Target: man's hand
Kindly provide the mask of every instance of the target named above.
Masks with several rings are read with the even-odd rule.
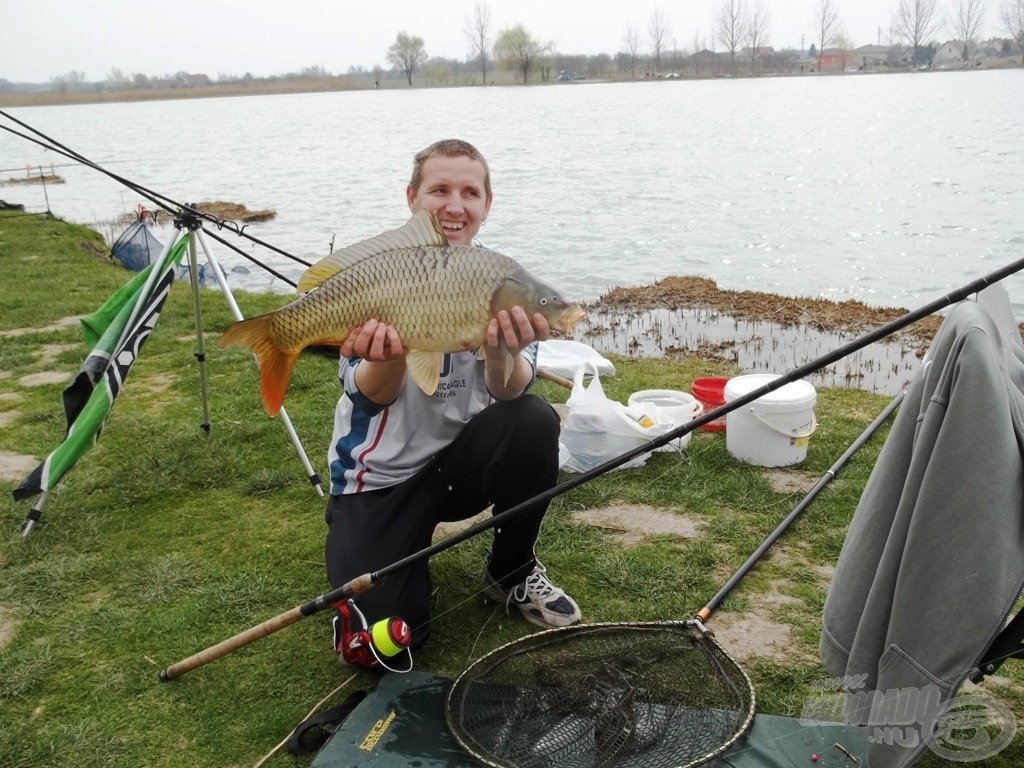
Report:
[[[403,346],[397,330],[393,326],[382,323],[375,319],[369,319],[363,325],[353,328],[341,345],[341,355],[347,357],[356,356],[372,362],[388,362],[404,357],[407,351]]]
[[[375,319],[369,319],[362,325],[352,329],[341,345],[341,356],[362,358],[355,371],[355,383],[360,392],[372,402],[382,406],[390,404],[397,398],[405,379],[406,369],[405,360],[406,350],[396,329]]]
[[[488,389],[496,399],[509,399],[517,396],[523,392],[532,379],[532,368],[519,353],[532,342],[547,340],[551,335],[549,323],[541,313],[529,316],[521,306],[515,306],[508,310],[502,310],[489,321],[485,336],[485,372]],[[504,378],[505,355],[501,347],[501,341],[515,359],[515,364],[507,383]]]

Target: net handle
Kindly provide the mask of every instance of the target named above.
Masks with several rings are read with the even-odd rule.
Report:
[[[905,396],[905,390],[899,393],[879,414],[822,476],[804,497],[778,525],[722,587],[696,615],[696,620],[702,623],[707,621],[718,607],[770,548],[777,541],[818,495],[833,479],[854,454],[867,442],[902,402]]]

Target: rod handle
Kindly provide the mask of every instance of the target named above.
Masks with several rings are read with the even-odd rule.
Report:
[[[194,669],[204,665],[255,641],[274,633],[303,619],[305,615],[302,611],[302,605],[265,621],[171,665],[159,673],[160,680],[166,682],[177,678]]]

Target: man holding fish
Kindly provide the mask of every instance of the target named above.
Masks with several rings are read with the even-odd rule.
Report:
[[[326,290],[331,280],[368,262],[364,251],[413,249],[417,269],[427,269],[437,278],[424,289],[408,290],[410,266],[393,281],[380,271],[374,281],[386,285],[373,311],[364,312],[346,334],[334,337],[341,342],[340,378],[344,392],[337,403],[330,455],[331,495],[327,508],[326,565],[332,588],[397,561],[429,545],[437,523],[466,519],[491,506],[498,513],[552,487],[557,482],[559,421],[551,406],[526,392],[536,374],[537,343],[550,337],[553,330],[568,332],[584,313],[509,259],[474,242],[492,204],[489,169],[483,156],[468,142],[445,139],[417,153],[406,195],[413,218],[405,227],[353,246],[309,269],[299,289],[317,287],[307,298]],[[542,627],[568,626],[581,620],[578,605],[550,581],[534,550],[547,504],[539,505],[496,529],[483,575],[483,593]],[[355,601],[369,623],[397,614],[412,628],[414,647],[429,637],[431,586],[427,563],[422,560],[389,577]],[[451,320],[455,305],[472,305],[471,319]],[[386,300],[400,294],[391,310]]]

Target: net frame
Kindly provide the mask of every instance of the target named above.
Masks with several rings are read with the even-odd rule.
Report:
[[[555,764],[566,767],[599,766],[696,768],[725,753],[749,731],[755,719],[756,695],[752,681],[736,660],[719,644],[699,619],[680,621],[588,623],[537,632],[502,645],[475,661],[452,684],[445,699],[444,716],[451,736],[467,754],[491,768],[536,768]],[[658,693],[670,702],[645,700],[649,687],[659,688],[659,680],[642,673],[637,686],[637,656],[646,644],[655,655],[646,662],[680,662],[695,657],[705,659],[704,690],[673,691],[662,687]],[[588,686],[594,695],[585,701],[571,690],[558,694],[567,673],[552,666],[552,648],[561,660],[595,637],[616,646],[612,659],[582,658],[568,662],[585,666],[568,673],[571,683]],[[734,710],[708,707],[708,691],[716,681],[733,690],[725,695],[736,699]],[[679,642],[679,659],[662,647],[665,641]],[[698,719],[704,732],[690,736]],[[515,666],[529,657],[526,671]],[[549,743],[543,750],[535,754],[542,739]],[[530,721],[542,709],[542,722]],[[523,745],[537,736],[533,749]],[[545,675],[547,679],[528,680],[532,676]],[[502,711],[510,705],[512,714]]]

